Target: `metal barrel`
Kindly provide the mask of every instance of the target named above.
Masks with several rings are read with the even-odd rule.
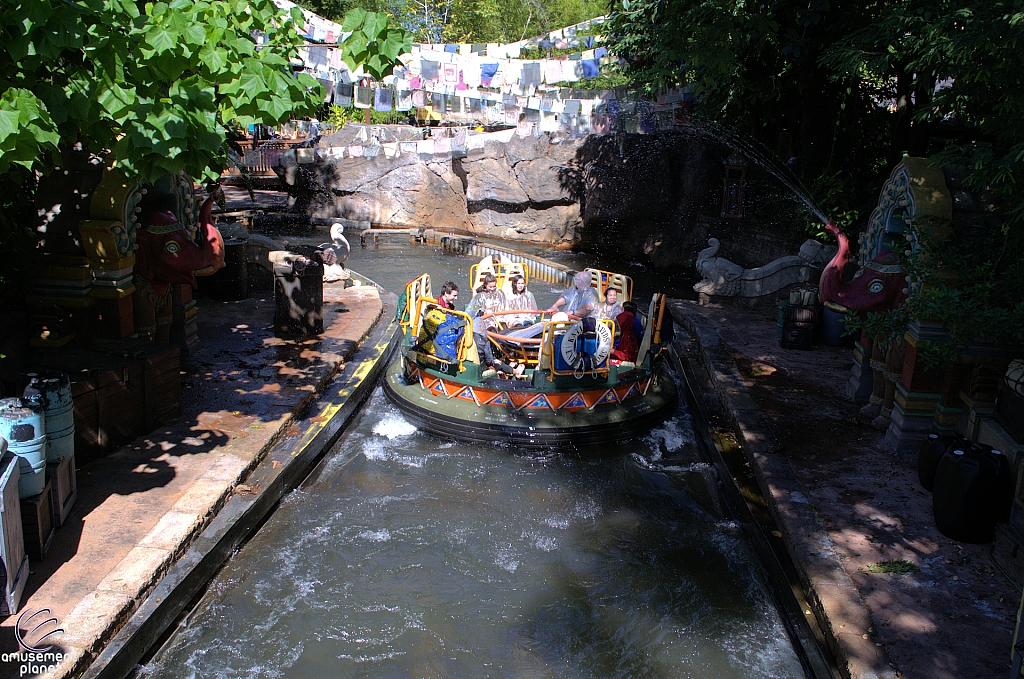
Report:
[[[8,450],[19,457],[19,497],[24,498],[36,496],[43,492],[45,485],[46,451],[45,418],[41,399],[25,402],[18,398],[0,399],[0,436],[8,441]]]
[[[74,436],[75,430],[73,400],[69,375],[58,371],[41,371],[26,374],[30,381],[23,393],[23,398],[32,399],[36,394],[41,398],[44,409],[45,433],[47,441],[46,450],[47,462],[56,463],[74,455]]]

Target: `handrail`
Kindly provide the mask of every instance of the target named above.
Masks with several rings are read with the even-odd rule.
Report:
[[[577,321],[561,322],[552,322],[545,324],[542,336],[542,342],[540,358],[543,367],[543,360],[547,358],[547,366],[550,372],[548,379],[552,382],[554,375],[571,375],[575,374],[575,369],[561,370],[557,369],[554,352],[554,338],[559,330],[566,330]],[[589,371],[600,375],[607,376],[610,369],[610,362],[606,360],[603,368],[598,368],[593,371]],[[615,322],[608,320],[601,320],[597,322],[608,326],[613,336],[615,332]]]
[[[522,275],[529,286],[529,267],[527,262],[502,262],[497,265],[479,263],[471,265],[470,272],[471,289],[475,292],[480,284],[480,278],[485,272],[494,274],[497,280],[497,287],[507,293],[510,292],[510,278],[516,275]]]
[[[408,321],[399,321],[404,332],[412,328],[414,338],[419,333],[419,300],[424,297],[431,298],[431,292],[430,277],[427,272],[407,283],[405,293],[407,309],[409,309],[409,317]],[[437,300],[432,300],[435,304]]]
[[[442,310],[448,316],[453,316],[464,321],[466,325],[458,346],[456,359],[459,364],[460,373],[465,369],[462,365],[462,361],[479,362],[470,354],[475,347],[472,329],[472,320],[469,315],[464,312],[452,309],[444,309],[437,304],[437,300],[429,297],[420,297],[417,302],[416,316],[418,320],[422,319],[426,312],[427,307],[432,306]],[[415,342],[420,329],[417,324],[415,332],[411,334],[411,340]]]

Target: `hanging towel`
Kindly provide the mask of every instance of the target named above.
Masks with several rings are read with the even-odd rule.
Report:
[[[419,108],[423,107],[427,105],[427,93],[421,90],[417,90],[412,93],[412,103],[413,107]]]
[[[385,157],[391,159],[399,157],[400,153],[399,142],[390,142],[382,144]]]
[[[541,64],[538,62],[531,62],[523,64],[523,74],[520,82],[527,87],[535,87],[542,83]]]
[[[464,79],[464,73],[461,69],[458,73],[458,81],[455,86],[455,89],[460,91],[468,89]]]
[[[577,70],[579,66],[579,62],[566,60],[558,63],[562,64],[562,80],[566,82],[576,82],[580,79]]]
[[[498,63],[484,63],[480,65],[481,81],[482,86],[486,87],[490,87],[493,78],[498,70]]]
[[[418,151],[418,142],[414,141],[409,141],[405,142],[400,142],[400,154],[416,154]]]
[[[575,99],[568,99],[564,103],[563,115],[577,115],[580,111],[580,101]]]
[[[443,82],[446,84],[454,85],[458,80],[458,67],[453,63],[442,64]]]
[[[607,49],[604,47],[599,47],[594,50],[594,57],[599,58],[604,57],[607,53]]]
[[[375,92],[375,98],[374,102],[375,106],[375,110],[382,112],[389,112],[393,110],[392,101],[392,91],[389,89],[377,89]]]
[[[336,84],[335,91],[335,104],[344,108],[348,108],[352,106],[353,85],[340,82]]]
[[[421,60],[421,76],[424,81],[435,82],[439,80],[440,76],[440,63],[437,61],[425,60]]]
[[[588,60],[584,60],[581,62],[582,66],[582,74],[584,79],[591,79],[597,77],[600,73],[600,69],[597,60],[593,59]]]
[[[401,90],[397,94],[396,110],[404,112],[413,109],[413,92],[406,90]]]
[[[455,44],[445,44],[444,47],[444,52],[449,53],[457,53],[459,49],[459,45]]]
[[[372,106],[374,97],[372,89],[359,86],[354,86],[355,96],[355,106],[358,108],[369,108]]]
[[[409,84],[410,89],[414,90],[419,89],[422,85],[422,81],[420,76],[415,76],[410,79]]]
[[[589,49],[593,48],[594,44],[594,36],[583,36],[583,42],[584,46]]]
[[[560,60],[544,60],[543,65],[544,81],[549,84],[553,84],[561,81],[562,68]]]
[[[444,94],[437,92],[433,92],[435,93],[431,93],[431,106],[436,114],[444,111],[445,99]]]

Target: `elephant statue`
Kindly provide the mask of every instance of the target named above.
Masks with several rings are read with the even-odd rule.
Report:
[[[136,289],[133,295],[135,328],[141,336],[160,342],[168,342],[172,315],[170,286],[174,284],[186,284],[196,287],[196,276],[213,274],[225,265],[225,249],[223,239],[212,219],[213,201],[223,199],[223,193],[219,185],[214,187],[200,209],[197,239],[193,239],[186,227],[185,221],[168,208],[166,195],[150,191],[139,207],[134,284]]]
[[[906,275],[894,251],[890,248],[882,248],[847,281],[845,275],[850,259],[849,239],[830,221],[825,228],[838,239],[839,250],[822,272],[819,285],[820,294],[822,299],[859,315],[896,308],[907,299],[908,291]],[[872,393],[868,404],[861,409],[861,413],[872,418],[872,427],[884,431],[889,426],[896,389],[900,379],[905,346],[902,336],[893,338],[880,337],[872,338],[870,364],[873,371]]]

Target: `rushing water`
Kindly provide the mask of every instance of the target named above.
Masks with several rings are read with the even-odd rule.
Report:
[[[263,528],[225,567],[195,609],[143,671],[147,677],[439,677],[594,678],[617,677],[750,679],[805,676],[742,528],[722,514],[711,467],[701,462],[684,408],[645,437],[589,458],[524,453],[503,447],[461,443],[416,431],[377,390],[357,421],[332,450],[315,477],[285,499]],[[427,258],[415,246],[385,255],[353,253],[352,267],[382,282],[394,276],[402,283],[417,266],[450,278],[469,263],[436,253]]]

